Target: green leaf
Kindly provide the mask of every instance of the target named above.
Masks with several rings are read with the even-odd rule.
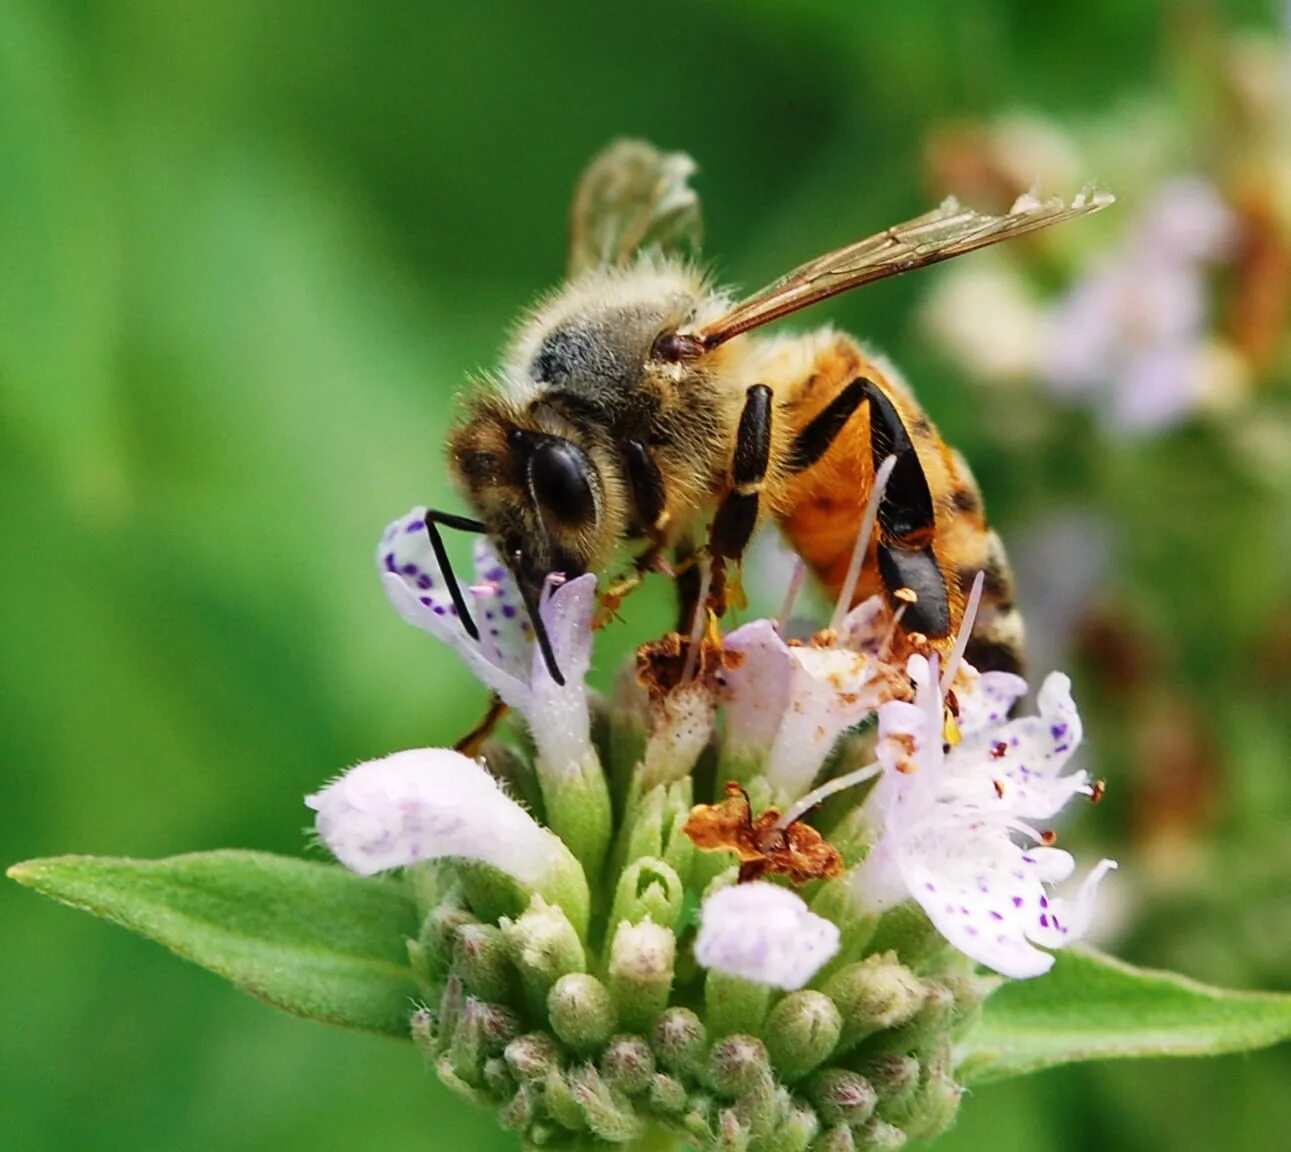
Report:
[[[965,1083],[981,1084],[1078,1061],[1173,1056],[1196,1056],[1257,1049],[1291,1038],[1291,995],[1231,991],[1210,987],[1173,974],[1137,968],[1089,949],[1060,952],[1050,973],[1037,979],[1009,982],[987,1000],[980,1023],[967,1037],[958,1072]]]
[[[411,1002],[417,991],[407,960],[406,940],[417,932],[414,904],[401,886],[386,880],[360,878],[335,866],[254,852],[229,850],[185,855],[154,861],[102,857],[68,856],[34,860],[12,866],[7,874],[25,886],[154,939],[178,954],[226,978],[254,996],[294,1014],[355,1029],[401,1036],[408,1035]]]

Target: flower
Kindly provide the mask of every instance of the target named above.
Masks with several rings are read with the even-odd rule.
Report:
[[[523,884],[554,899],[581,885],[582,875],[564,843],[503,792],[497,782],[477,762],[451,749],[430,748],[399,752],[383,758],[360,763],[305,800],[315,812],[317,835],[342,864],[363,876],[442,858],[472,860],[492,866]]]
[[[474,547],[474,581],[467,590],[475,603],[480,637],[472,638],[460,619],[426,532],[426,507],[417,507],[387,527],[377,548],[377,562],[385,592],[398,613],[407,621],[453,647],[483,683],[526,718],[544,760],[551,766],[578,765],[591,754],[587,697],[584,682],[590,659],[596,579],[590,574],[553,586],[539,609],[558,665],[567,683],[557,685],[539,651],[515,581],[484,537]]]
[[[809,789],[840,735],[872,714],[891,689],[891,680],[870,644],[878,640],[872,626],[880,602],[876,597],[855,608],[844,620],[838,643],[786,643],[770,620],[754,621],[729,633],[723,647],[741,659],[722,674],[722,695],[727,709],[723,761],[741,776],[752,767],[764,776],[780,800],[795,800]]]
[[[789,992],[801,988],[840,950],[840,930],[830,921],[812,913],[797,894],[769,882],[759,881],[720,889],[706,899],[702,907],[700,929],[695,945],[695,956],[701,966]]]
[[[957,685],[959,739],[947,739],[943,692],[933,664],[917,655],[908,666],[917,691],[914,702],[893,701],[880,708],[878,754],[883,770],[863,809],[876,833],[871,851],[854,875],[851,888],[864,909],[877,912],[909,898],[918,902],[940,933],[960,951],[1004,975],[1025,979],[1050,969],[1054,957],[1033,945],[1057,948],[1076,941],[1088,928],[1096,886],[1115,863],[1104,860],[1092,870],[1073,901],[1051,896],[1047,888],[1070,877],[1075,865],[1070,853],[1047,846],[1029,822],[1053,818],[1074,795],[1093,793],[1086,772],[1061,773],[1082,736],[1067,677],[1052,673],[1039,691],[1039,716],[1007,720],[1009,708],[1025,691],[1025,682],[1011,674],[966,672]]]

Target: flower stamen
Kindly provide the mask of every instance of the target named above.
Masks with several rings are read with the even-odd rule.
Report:
[[[941,688],[943,692],[947,691],[953,683],[971,636],[972,630],[980,604],[984,585],[984,571],[979,571],[974,580],[964,611],[959,631],[945,667],[941,680]]]
[[[712,560],[705,556],[700,562],[701,576],[694,616],[692,622],[686,659],[683,667],[682,682],[686,683],[693,680],[697,669],[702,642],[708,619],[708,598],[712,587],[713,571]]]
[[[795,554],[793,571],[778,615],[774,626],[777,633],[783,636],[789,622],[793,606],[804,582],[806,573],[806,565],[801,557]]]
[[[879,775],[882,770],[882,763],[875,761],[829,781],[808,793],[792,805],[778,820],[775,827],[780,830],[801,819],[806,813],[832,795],[859,785]]]
[[[875,472],[874,484],[862,518],[860,528],[846,575],[829,626],[829,631],[837,634],[841,629],[845,618],[851,607],[883,495],[896,463],[896,455],[889,455]]]

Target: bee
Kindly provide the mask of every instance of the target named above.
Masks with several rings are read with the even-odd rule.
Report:
[[[851,604],[881,591],[899,611],[902,633],[935,650],[950,649],[976,573],[985,573],[983,601],[973,627],[967,658],[979,668],[1018,669],[1023,660],[1023,631],[1004,548],[985,518],[979,490],[963,458],[944,443],[894,366],[847,335],[825,327],[807,334],[763,336],[761,327],[845,291],[1097,211],[1113,199],[1105,193],[1083,194],[1070,205],[1025,196],[1004,216],[982,215],[948,200],[935,210],[811,261],[741,301],[715,288],[686,256],[698,243],[700,205],[688,182],[694,166],[688,157],[621,140],[595,159],[582,177],[573,205],[569,279],[521,320],[497,376],[473,393],[448,442],[448,466],[478,519],[431,512],[427,523],[441,566],[448,572],[438,525],[487,533],[515,575],[551,675],[563,683],[536,607],[547,577],[607,570],[625,541],[643,541],[638,570],[699,555],[712,575],[739,561],[759,523],[770,518],[827,591],[841,593],[879,467],[893,457]],[[693,564],[678,580],[684,621],[704,594]],[[706,591],[708,605],[721,612],[723,582],[712,578]],[[459,589],[451,586],[464,627],[474,627]]]

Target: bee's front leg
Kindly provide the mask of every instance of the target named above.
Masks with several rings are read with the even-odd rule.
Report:
[[[708,548],[713,560],[713,583],[715,591],[721,584],[724,605],[725,581],[718,578],[724,575],[726,561],[740,561],[759,519],[759,497],[768,469],[772,438],[772,390],[764,384],[755,384],[748,389],[738,428],[731,468],[731,487],[719,505],[710,529]]]

